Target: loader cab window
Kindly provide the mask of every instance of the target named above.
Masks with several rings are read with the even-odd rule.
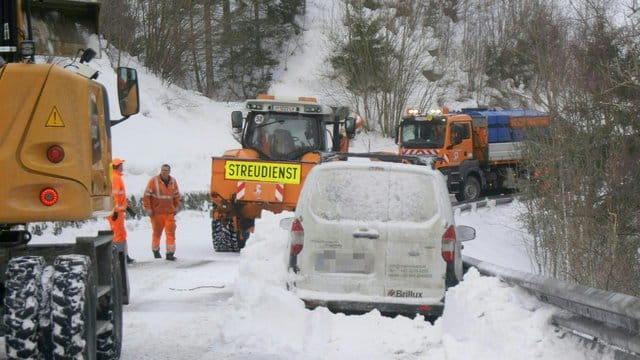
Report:
[[[92,155],[92,163],[94,164],[100,161],[101,157],[101,145],[100,138],[99,119],[98,108],[96,98],[94,94],[91,94],[90,99],[90,104],[89,108],[90,112],[90,129],[91,133]]]
[[[319,136],[320,132],[318,128],[318,119],[311,116],[295,114],[258,113],[249,115],[248,120],[249,126],[246,139],[246,145],[258,151],[267,158],[279,160],[292,160],[297,159],[305,153],[311,151],[320,149],[321,143]]]

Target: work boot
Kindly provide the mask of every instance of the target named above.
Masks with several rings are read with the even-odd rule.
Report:
[[[173,261],[177,260],[177,259],[174,255],[174,253],[167,252],[166,255],[166,260]]]
[[[131,258],[128,254],[126,257],[126,260],[127,264],[131,264],[135,262],[135,259]]]
[[[153,252],[154,258],[158,259],[163,257],[161,256],[163,255],[161,255],[159,250],[152,250]]]

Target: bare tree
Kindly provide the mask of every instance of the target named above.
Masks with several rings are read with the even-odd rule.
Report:
[[[346,26],[342,28],[335,28],[331,35],[332,51],[331,63],[335,72],[329,76],[344,84],[348,92],[352,105],[363,113],[368,127],[377,129],[386,135],[392,135],[403,112],[411,101],[420,101],[416,94],[416,88],[427,64],[429,39],[428,30],[422,22],[427,10],[427,4],[421,1],[410,1],[388,2],[369,8],[373,4],[360,1],[345,1],[342,21]]]
[[[542,43],[536,46],[538,77],[536,81],[537,97],[546,101],[553,116],[553,126],[549,134],[528,143],[530,168],[538,170],[538,183],[529,190],[528,213],[523,217],[534,237],[534,253],[542,272],[588,286],[636,295],[640,294],[640,272],[638,258],[640,243],[640,197],[638,189],[640,178],[637,161],[640,150],[638,135],[640,120],[640,86],[638,82],[638,60],[640,53],[637,41],[637,29],[620,27],[613,23],[607,13],[608,3],[584,2],[577,8],[577,21],[570,23],[571,32],[552,32],[560,35],[562,47],[555,47],[551,57],[543,55],[549,52]],[[570,18],[556,19],[558,27],[568,25]],[[545,29],[554,26],[537,26],[541,40]],[[541,17],[541,21],[548,22],[552,17]]]
[[[122,51],[136,55],[139,50],[135,33],[132,29],[136,29],[136,25],[139,19],[132,8],[132,0],[115,0],[102,3],[102,9],[100,13],[101,34],[109,41],[111,46],[107,48],[108,55],[112,62],[114,67],[121,66]]]

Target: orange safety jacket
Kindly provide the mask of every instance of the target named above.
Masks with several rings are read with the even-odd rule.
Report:
[[[114,203],[113,213],[117,213],[117,217],[114,221],[111,215],[107,217],[111,229],[113,233],[113,243],[124,243],[128,237],[124,223],[124,213],[128,206],[124,184],[121,171],[113,170],[112,175],[112,196]]]
[[[158,174],[150,179],[145,190],[143,201],[143,205],[147,211],[150,210],[155,214],[173,214],[177,212],[180,202],[180,195],[178,185],[175,179],[170,175],[168,185],[165,184]]]
[[[122,172],[115,170],[113,170],[112,187],[112,195],[114,202],[114,211],[125,212],[128,206],[126,196],[124,183],[122,177]]]

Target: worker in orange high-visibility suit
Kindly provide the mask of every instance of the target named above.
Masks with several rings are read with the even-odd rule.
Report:
[[[143,205],[147,213],[150,217],[152,229],[152,250],[155,258],[161,258],[160,249],[160,241],[164,230],[166,237],[166,259],[172,261],[176,260],[175,253],[176,248],[175,241],[175,233],[176,227],[175,216],[179,208],[180,202],[180,195],[178,185],[175,179],[170,176],[171,167],[167,164],[163,164],[161,168],[160,174],[155,176],[150,179],[145,190],[143,201]]]
[[[126,197],[126,193],[124,183],[122,177],[123,166],[124,160],[115,157],[112,161],[112,196],[114,204],[114,208],[112,214],[107,217],[110,227],[113,233],[113,242],[118,248],[118,249],[126,254],[126,261],[130,264],[134,262],[135,260],[128,256],[127,241],[127,234],[125,226],[125,217],[124,212],[129,209]]]

